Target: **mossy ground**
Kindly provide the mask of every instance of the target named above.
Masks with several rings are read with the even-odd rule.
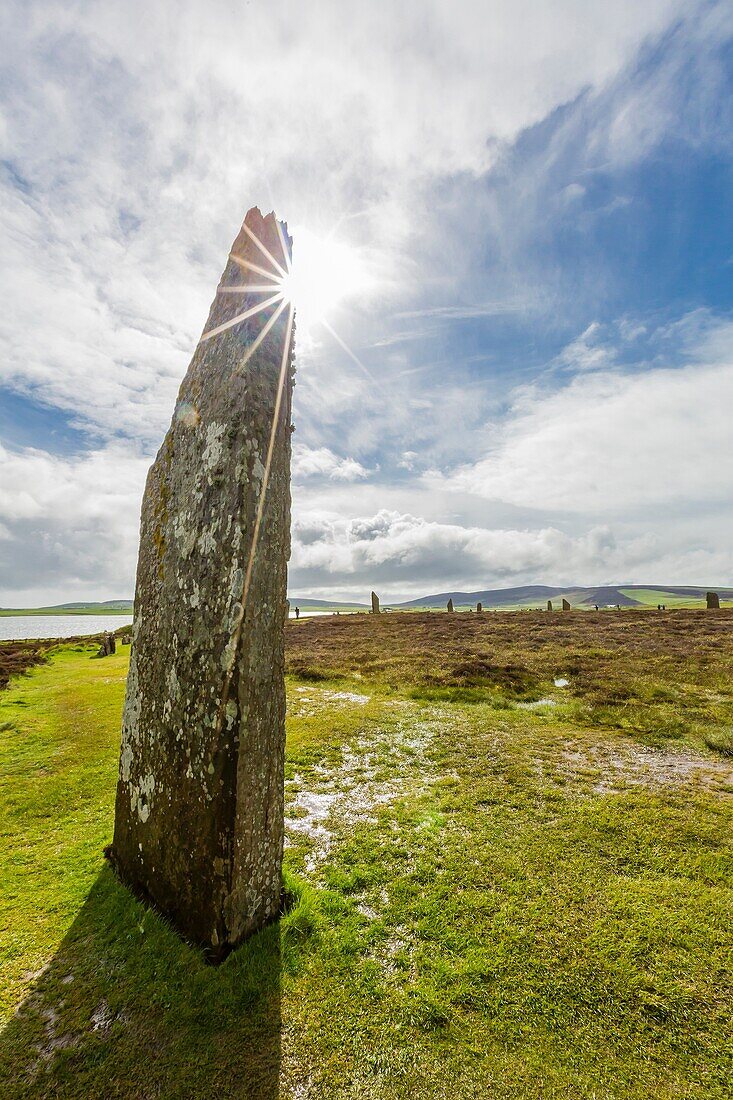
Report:
[[[2,1009],[7,1022],[0,1038],[0,1097],[426,1098],[730,1098],[732,1050],[733,765],[726,751],[733,725],[733,617],[651,612],[562,617],[407,615],[302,621],[289,627],[289,703],[287,769],[289,912],[214,969],[125,891],[103,863],[102,848],[110,840],[127,648],[102,661],[88,660],[94,649],[66,647],[0,694]]]

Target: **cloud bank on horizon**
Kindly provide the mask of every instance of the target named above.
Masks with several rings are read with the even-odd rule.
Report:
[[[356,256],[369,279],[327,317],[369,370],[367,378],[321,325],[301,329],[297,343],[291,592],[360,600],[376,585],[387,599],[525,583],[733,583],[733,431],[733,9],[726,1],[470,0],[361,4],[330,1],[270,5],[95,3],[7,3],[0,18],[5,65],[0,90],[0,215],[3,239],[0,395],[0,605],[13,606],[125,596],[133,591],[140,500],[146,471],[163,435],[231,241],[249,205],[276,210],[295,235],[329,235]]]

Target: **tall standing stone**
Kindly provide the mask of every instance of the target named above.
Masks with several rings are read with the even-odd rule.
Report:
[[[454,607],[453,603],[452,598],[449,598],[447,605],[447,610],[450,614],[454,612]]]
[[[717,592],[708,591],[706,594],[706,605],[707,609],[719,609],[720,605],[719,596]]]
[[[483,611],[483,607],[481,602],[478,602],[476,608],[477,613],[481,613]]]
[[[547,611],[552,613],[553,609],[552,601],[548,599],[547,602]]]
[[[569,611],[571,610],[571,606],[568,600],[564,598],[562,600],[562,611]]]
[[[273,213],[265,217],[251,209],[233,246],[205,326],[205,335],[250,310],[253,315],[200,340],[181,386],[172,423],[148,476],[143,500],[131,659],[124,713],[114,836],[109,856],[121,878],[140,896],[153,902],[183,935],[219,957],[279,914],[284,826],[284,632],[287,562],[290,546],[290,471],[293,362],[291,308],[285,308],[262,336],[279,303],[255,314],[255,307],[270,295],[224,291],[270,280],[246,266],[252,264],[277,277],[276,267],[251,238],[252,233],[283,268],[291,243],[283,226],[282,238]]]
[[[374,614],[380,614],[380,605],[379,598],[373,590],[371,593],[371,612]]]

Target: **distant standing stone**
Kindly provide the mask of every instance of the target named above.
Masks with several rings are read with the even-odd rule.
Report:
[[[562,610],[565,611],[569,611],[571,610],[571,606],[568,600],[564,598],[563,597],[562,604]]]
[[[373,590],[371,593],[371,612],[374,614],[380,614],[380,605],[379,598]]]
[[[720,605],[719,596],[717,592],[708,591],[706,594],[706,603],[707,609],[719,609]]]
[[[100,648],[94,656],[97,658],[103,658],[115,654],[116,648],[115,635],[105,632]]]
[[[452,598],[449,598],[447,605],[447,610],[450,614],[454,612],[454,607],[453,603]]]
[[[478,601],[476,608],[477,613],[481,613],[483,610],[482,603]]]
[[[277,303],[256,316],[263,295],[238,289],[263,280],[248,263],[277,275],[276,267],[249,235],[254,235],[282,267],[291,244],[284,228],[252,209],[232,247],[205,329],[179,391],[173,421],[148,476],[143,500],[131,659],[124,714],[113,846],[107,852],[120,877],[140,896],[154,903],[181,933],[217,958],[278,915],[281,905],[284,828],[284,635],[287,563],[290,546],[290,481],[292,362],[292,316],[289,307],[276,315]]]
[[[551,600],[547,600],[547,611],[552,613],[553,609],[553,605]]]

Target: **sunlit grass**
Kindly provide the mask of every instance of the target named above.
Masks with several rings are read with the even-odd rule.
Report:
[[[731,1026],[730,929],[733,877],[731,803],[724,755],[705,746],[701,730],[724,729],[729,705],[725,653],[693,673],[671,634],[666,652],[646,660],[629,646],[614,656],[590,631],[528,649],[514,636],[473,643],[455,660],[444,635],[412,657],[408,632],[364,617],[347,630],[335,619],[289,632],[290,664],[309,672],[300,639],[324,679],[290,676],[286,795],[291,808],[299,792],[350,788],[356,812],[333,812],[327,853],[306,835],[294,834],[286,854],[288,913],[214,969],[123,889],[103,864],[102,848],[110,840],[126,653],[95,662],[85,650],[63,650],[0,695],[3,1006],[8,1021],[0,1043],[0,1094],[16,1097],[418,1097],[727,1098]],[[676,763],[670,778],[649,770],[665,759]],[[566,671],[570,687],[554,688],[553,675]],[[553,705],[526,708],[547,695]],[[687,758],[702,772],[685,772]]]

